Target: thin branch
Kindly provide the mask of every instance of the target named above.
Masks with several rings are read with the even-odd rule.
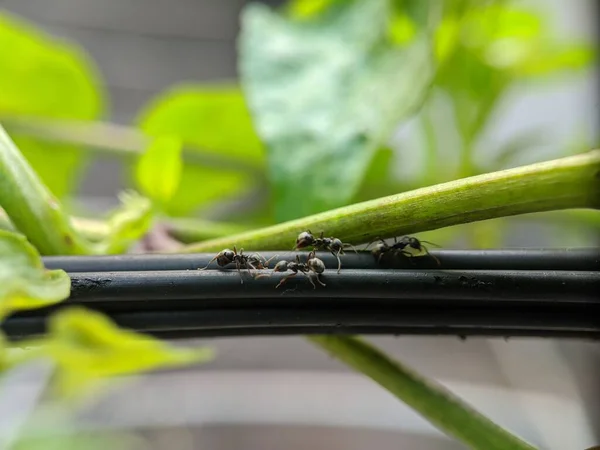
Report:
[[[380,238],[387,238],[483,220],[529,213],[576,208],[600,208],[600,150],[595,150],[583,154],[467,178],[360,203],[253,231],[191,245],[183,249],[187,252],[217,251],[235,245],[254,250],[290,249],[299,233],[309,229],[316,233],[323,231],[329,236],[334,236],[353,244],[360,244]]]

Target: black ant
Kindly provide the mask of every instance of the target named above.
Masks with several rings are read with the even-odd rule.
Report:
[[[255,253],[249,256],[243,254],[243,249],[242,247],[238,253],[236,248],[234,245],[233,250],[225,249],[220,252],[213,258],[209,262],[204,268],[198,270],[206,270],[215,259],[220,267],[224,267],[234,262],[235,264],[241,279],[241,283],[243,284],[241,269],[245,269],[256,279],[267,276],[266,274],[252,274],[250,270],[260,270],[268,268],[268,264],[272,258],[267,260],[257,253]]]
[[[293,273],[286,276],[280,281],[276,287],[277,288],[285,283],[290,278],[295,276],[299,273],[303,273],[309,280],[316,290],[316,286],[311,275],[313,274],[319,284],[323,286],[327,286],[319,279],[319,275],[324,272],[325,268],[324,262],[315,256],[315,251],[313,250],[308,256],[306,263],[301,263],[300,260],[299,255],[296,255],[296,261],[290,261],[290,262],[283,260],[278,262],[273,269],[273,273],[278,272],[285,272],[289,270]]]
[[[344,249],[351,246],[356,253],[356,251],[352,245],[348,243],[344,243],[339,239],[331,237],[325,239],[323,231],[321,232],[319,238],[315,238],[313,234],[309,230],[299,234],[297,238],[295,247],[292,249],[294,250],[311,246],[316,250],[325,250],[331,252],[331,254],[337,258],[338,262],[338,268],[337,273],[340,273],[341,267],[341,261],[338,255],[344,255]]]
[[[408,257],[418,257],[424,253],[434,259],[439,267],[440,263],[438,258],[430,253],[423,243],[428,243],[426,244],[437,246],[436,244],[426,241],[421,241],[415,237],[407,236],[402,236],[399,241],[394,236],[394,244],[390,246],[383,239],[379,238],[380,243],[373,249],[372,254],[377,257],[378,264],[380,263],[383,256],[390,252],[398,253]]]

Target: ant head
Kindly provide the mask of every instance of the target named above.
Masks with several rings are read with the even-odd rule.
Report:
[[[220,252],[217,256],[217,261],[218,265],[223,266],[224,266],[232,262],[233,262],[235,254],[232,250],[228,249],[224,249],[224,250]]]
[[[311,232],[310,231],[306,231],[299,234],[296,241],[296,248],[303,248],[309,246],[313,244],[315,239]]]
[[[287,261],[283,260],[281,261],[280,261],[274,266],[273,271],[276,272],[283,272],[287,271]]]
[[[307,264],[310,269],[316,273],[319,274],[323,273],[325,269],[325,266],[322,260],[318,259],[320,258],[313,257],[307,261]]]
[[[408,240],[408,245],[414,249],[419,250],[421,249],[421,244],[419,240],[417,238],[413,237],[409,237]]]

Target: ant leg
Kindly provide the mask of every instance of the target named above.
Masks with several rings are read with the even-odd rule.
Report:
[[[321,281],[319,277],[320,276],[319,274],[315,274],[315,279],[316,277],[317,282],[323,286],[326,286],[326,284]]]
[[[332,255],[336,257],[338,261],[338,266],[337,273],[339,274],[341,270],[341,260],[342,259],[338,258],[341,250],[336,253],[335,254],[332,250]]]
[[[432,255],[426,247],[422,245],[422,247],[425,251],[427,255],[434,259],[436,262],[437,266],[441,266],[441,264],[439,260],[436,256]]]
[[[352,249],[355,253],[356,254],[358,253],[356,249],[353,245],[348,243],[344,243],[343,246],[344,247],[351,247]]]
[[[423,243],[425,243],[429,245],[433,245],[435,247],[439,247],[437,248],[441,247],[441,246],[432,242],[428,241],[421,240],[420,242]]]
[[[241,270],[241,266],[239,262],[236,262],[236,267],[240,277],[241,283],[242,285],[243,283],[243,276]]]
[[[309,273],[303,272],[302,272],[308,279],[313,286],[313,289],[316,289],[316,286],[313,280],[312,279],[311,275],[307,274]]]
[[[218,258],[218,256],[214,256],[216,257],[212,258],[206,266],[202,268],[197,269],[199,270],[206,270],[210,265],[210,264]]]
[[[415,261],[413,260],[414,256],[409,252],[404,250],[400,250],[399,253],[407,258],[409,262],[413,265],[415,264]]]
[[[288,279],[297,275],[297,272],[292,272],[292,273],[286,276],[280,281],[276,287],[277,288],[286,283]]]

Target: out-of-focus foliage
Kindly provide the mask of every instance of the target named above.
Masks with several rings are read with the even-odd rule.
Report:
[[[7,315],[15,311],[39,308],[60,302],[69,296],[71,283],[67,274],[61,270],[46,270],[37,251],[27,240],[24,236],[0,229],[0,321],[4,319]]]
[[[404,48],[395,47],[390,41],[386,29],[389,18],[390,5],[387,0],[337,2],[310,20],[294,20],[277,13],[262,5],[250,5],[243,11],[240,41],[240,64],[243,86],[259,133],[267,145],[270,179],[274,197],[276,219],[282,221],[340,206],[349,202],[357,190],[376,149],[385,143],[399,122],[415,110],[423,99],[434,73],[429,42],[426,35],[420,35]]]
[[[261,171],[264,166],[264,154],[261,142],[254,131],[250,116],[240,89],[234,85],[183,85],[169,90],[150,103],[142,112],[139,119],[140,128],[152,136],[170,135],[179,138],[186,148],[210,158],[217,158],[222,163],[212,167],[200,164],[189,164],[184,167],[179,186],[169,202],[165,206],[166,211],[174,215],[185,215],[208,203],[238,195],[256,186],[257,182],[250,172]]]
[[[136,181],[141,191],[159,205],[164,205],[170,200],[177,189],[179,185],[183,168],[183,162],[181,156],[182,145],[179,138],[166,135],[153,139],[138,162],[136,169]]]
[[[41,357],[49,358],[56,364],[54,385],[57,394],[64,398],[79,398],[86,395],[100,382],[110,377],[125,375],[161,368],[175,367],[208,361],[213,357],[212,351],[206,348],[188,349],[171,347],[166,342],[119,328],[102,314],[76,307],[55,313],[50,319],[48,335],[40,340],[25,341],[22,346],[29,349],[17,356],[20,362]]]
[[[108,230],[106,234],[106,238],[96,244],[97,249],[95,253],[106,254],[116,254],[125,252],[133,244],[143,237],[150,229],[153,223],[154,213],[152,202],[147,198],[134,191],[125,191],[120,194],[121,205],[108,215],[106,222]]]
[[[31,116],[45,118],[78,119],[87,120],[98,119],[103,110],[104,100],[99,76],[94,65],[77,46],[50,36],[22,20],[12,16],[5,12],[0,12],[0,47],[2,51],[0,58],[0,119],[13,116]],[[74,146],[54,144],[22,135],[13,135],[15,142],[54,194],[60,197],[69,192],[83,169],[84,153]]]

